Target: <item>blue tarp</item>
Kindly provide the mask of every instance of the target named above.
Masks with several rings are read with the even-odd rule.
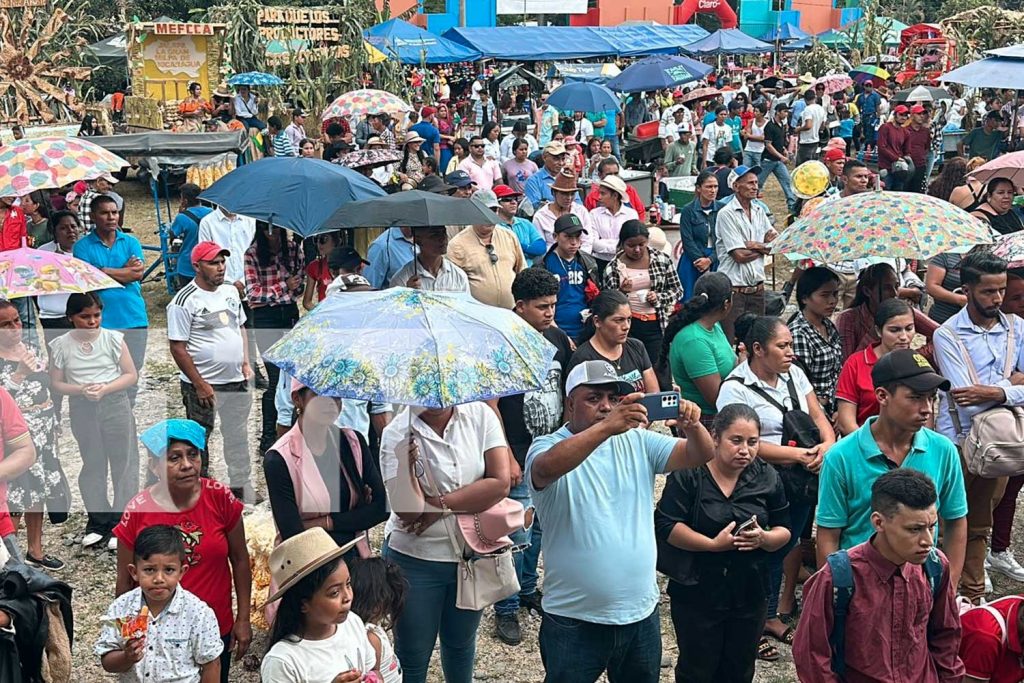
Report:
[[[701,40],[684,46],[681,50],[684,54],[699,55],[740,54],[756,54],[774,51],[774,46],[751,37],[737,29],[720,29]]]
[[[975,88],[1001,88],[1018,89],[1024,81],[1024,59],[1001,57],[987,57],[956,69],[941,76],[940,80],[944,83],[956,83]]]
[[[424,61],[429,64],[469,61],[475,61],[481,58],[480,52],[472,48],[435,35],[400,19],[392,19],[364,31],[364,36],[367,41],[390,58],[395,59],[404,64],[419,64]]]
[[[785,23],[774,27],[761,37],[761,39],[768,42],[798,40],[808,37],[810,35],[792,23]]]
[[[708,36],[707,31],[695,25],[633,25],[612,27],[550,27],[528,26],[453,28],[443,34],[445,38],[479,51],[484,57],[514,61],[548,61],[616,56],[641,56],[659,54],[677,54],[681,46]]]

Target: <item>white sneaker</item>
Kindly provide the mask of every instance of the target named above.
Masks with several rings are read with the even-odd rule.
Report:
[[[984,590],[985,594],[989,594],[995,591],[990,577],[988,571],[984,571]]]
[[[94,532],[89,532],[91,533],[86,534],[82,541],[83,547],[90,547],[95,545],[101,542],[104,536]]]
[[[118,538],[112,535],[107,544],[107,549],[111,551],[116,551],[118,547]]]
[[[1009,550],[1000,552],[992,552],[990,549],[987,554],[985,566],[988,571],[998,573],[1019,582],[1024,582],[1024,566],[1021,566]]]

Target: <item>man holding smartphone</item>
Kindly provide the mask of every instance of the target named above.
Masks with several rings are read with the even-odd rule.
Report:
[[[653,523],[655,474],[702,466],[713,454],[712,438],[700,422],[700,408],[686,400],[679,401],[678,426],[687,438],[677,439],[647,430],[648,418],[640,393],[632,393],[632,385],[619,381],[615,368],[604,360],[582,362],[571,370],[566,381],[567,423],[552,434],[535,439],[527,455],[525,479],[545,528],[545,577],[544,612],[539,641],[548,683],[593,683],[606,671],[610,682],[658,683],[661,666],[661,638],[658,611],[659,592],[655,578],[656,546]]]

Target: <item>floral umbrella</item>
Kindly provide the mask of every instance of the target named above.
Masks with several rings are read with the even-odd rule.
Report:
[[[988,225],[956,206],[940,199],[922,194],[886,191],[865,193],[826,201],[804,215],[785,230],[772,244],[773,252],[786,254],[790,259],[811,258],[829,263],[868,257],[928,258],[944,252],[964,251],[977,245],[993,243],[993,234]]]
[[[321,119],[326,120],[336,117],[361,117],[371,114],[385,113],[395,115],[413,110],[411,106],[393,94],[384,91],[371,89],[360,89],[342,95],[329,105],[322,114]]]
[[[1016,232],[997,238],[996,242],[992,250],[993,254],[1006,260],[1010,268],[1019,268],[1024,267],[1024,232]]]
[[[80,293],[123,286],[107,275],[87,262],[67,255],[24,247],[5,252],[0,260],[0,297],[6,299],[63,293]]]
[[[22,140],[0,148],[0,196],[23,196],[37,190],[62,187],[83,180],[91,180],[108,173],[115,173],[128,166],[129,162],[85,138],[53,136]]]
[[[715,88],[698,88],[696,89],[684,94],[681,101],[684,103],[696,102],[701,100],[713,98],[721,94],[721,91]]]
[[[336,161],[343,166],[353,169],[366,168],[373,168],[401,161],[402,156],[394,150],[384,149],[363,149],[353,151],[338,157]]]
[[[852,86],[854,83],[853,79],[845,74],[832,74],[817,79],[811,87],[815,88],[820,84],[824,84],[825,88],[825,94],[830,95],[843,91]]]
[[[548,367],[557,350],[513,311],[484,305],[463,294],[431,292],[399,287],[377,292],[347,293],[328,297],[264,354],[265,358],[321,395],[438,408],[494,398],[539,388],[546,380]]]
[[[233,76],[228,80],[228,85],[235,86],[243,85],[261,87],[271,87],[284,85],[284,81],[277,76],[269,73],[255,71],[239,73]]]

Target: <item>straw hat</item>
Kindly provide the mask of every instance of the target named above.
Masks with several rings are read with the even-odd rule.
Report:
[[[282,597],[284,593],[305,577],[320,567],[344,554],[356,545],[357,539],[339,547],[323,528],[314,527],[284,541],[274,548],[269,559],[269,565],[274,583],[278,586],[278,590],[268,598],[268,602],[272,602]]]
[[[598,180],[598,185],[619,194],[622,202],[626,204],[629,200],[626,183],[619,177],[615,175],[608,175],[599,181]]]
[[[224,98],[229,99],[233,97],[233,95],[230,90],[226,83],[221,82],[212,93],[214,97]]]
[[[421,143],[426,140],[416,132],[411,130],[406,133],[403,143],[403,146],[408,145],[414,143]]]
[[[578,191],[577,175],[570,170],[563,168],[556,177],[551,187],[551,191],[559,191],[573,193]]]

